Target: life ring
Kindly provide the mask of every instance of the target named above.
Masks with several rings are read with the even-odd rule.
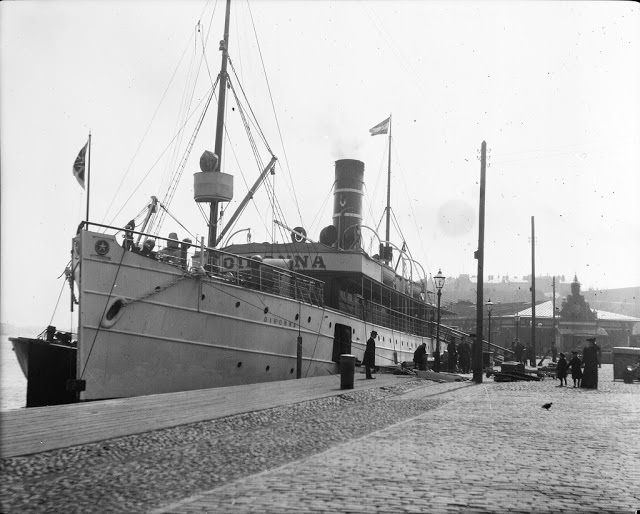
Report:
[[[125,298],[121,297],[114,297],[109,303],[106,309],[105,308],[105,313],[101,321],[100,325],[105,328],[111,328],[118,320],[122,314],[124,308],[126,304]]]
[[[292,242],[296,243],[300,243],[306,241],[306,234],[307,236],[306,230],[302,227],[295,227],[291,232],[291,236]]]

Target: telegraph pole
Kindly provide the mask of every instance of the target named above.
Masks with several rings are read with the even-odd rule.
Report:
[[[531,288],[532,302],[531,334],[531,350],[530,361],[534,366],[537,361],[536,358],[536,342],[535,338],[536,330],[535,303],[535,233],[534,216],[531,216],[531,254],[532,268],[531,266],[532,274]]]
[[[479,212],[479,235],[478,248],[475,253],[475,257],[478,261],[477,274],[476,326],[476,334],[473,349],[473,381],[479,384],[482,383],[482,362],[483,352],[482,348],[483,320],[484,301],[483,298],[483,276],[484,254],[484,232],[485,210],[485,193],[486,171],[486,142],[483,141],[481,147],[481,170],[480,189]]]
[[[552,281],[552,292],[553,296],[552,307],[553,311],[552,316],[552,340],[555,345],[556,329],[556,287],[555,276],[553,276]]]

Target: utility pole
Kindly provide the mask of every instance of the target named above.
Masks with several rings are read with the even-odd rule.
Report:
[[[552,316],[552,340],[555,345],[556,329],[556,287],[555,276],[553,276],[552,281],[552,311],[553,309]]]
[[[477,275],[476,323],[476,333],[473,350],[473,381],[479,384],[482,383],[482,365],[483,349],[482,351],[483,317],[484,304],[483,297],[483,276],[484,254],[484,232],[485,210],[485,193],[486,171],[486,142],[483,141],[481,147],[481,170],[480,189],[479,212],[479,233],[478,248],[474,256],[478,260]]]
[[[531,216],[531,256],[532,264],[531,271],[532,269],[531,286],[532,307],[531,330],[531,349],[530,362],[535,367],[536,359],[536,342],[535,338],[536,330],[535,303],[535,233],[534,216]]]

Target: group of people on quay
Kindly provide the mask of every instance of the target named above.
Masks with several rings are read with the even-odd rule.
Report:
[[[571,359],[567,360],[565,353],[559,353],[559,359],[556,346],[553,342],[550,350],[552,360],[556,365],[556,376],[560,381],[559,387],[567,386],[567,375],[571,373],[574,388],[584,388],[597,389],[598,383],[598,369],[601,365],[601,349],[596,343],[596,337],[586,338],[588,344],[583,350],[581,356],[577,350],[572,351]],[[471,366],[471,344],[463,339],[458,342],[453,337],[447,345],[442,361],[441,371],[469,373]],[[415,351],[413,357],[414,369],[427,370],[427,352],[426,343],[422,343]],[[512,350],[516,361],[526,364],[527,358],[526,347],[516,339],[512,344]]]
[[[579,387],[593,389],[597,389],[598,383],[598,369],[600,366],[600,350],[596,343],[596,338],[587,338],[588,345],[583,349],[582,360],[577,350],[572,351],[572,357],[568,362],[564,353],[560,353],[556,369],[556,376],[560,382],[559,387],[567,386],[567,376],[569,371],[571,372],[574,388]]]
[[[446,351],[443,355],[441,361],[441,371],[469,373],[471,368],[471,344],[467,341],[463,339],[458,343],[453,336],[447,345]],[[413,357],[414,369],[427,370],[427,354],[426,343],[422,343],[416,350]]]
[[[519,339],[515,339],[511,345],[511,351],[513,355],[513,360],[522,364],[527,365],[528,361],[532,366],[535,366],[535,361],[536,357],[533,353],[531,348],[526,347]]]

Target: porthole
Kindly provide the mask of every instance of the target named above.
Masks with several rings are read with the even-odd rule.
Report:
[[[267,308],[266,306],[264,309],[264,314],[267,314],[269,310],[268,306]]]
[[[311,317],[309,315],[308,319],[308,323],[312,322],[311,321]]]
[[[332,322],[329,322],[329,328],[333,327],[332,326]]]
[[[294,372],[294,368],[291,368],[290,370],[290,374],[293,374]]]
[[[201,296],[201,300],[204,300],[205,298],[205,294],[202,294]]]
[[[270,366],[268,364],[265,369],[267,372],[270,370]]]
[[[123,307],[125,306],[125,302],[124,298],[120,297],[115,297],[111,302],[106,309],[105,314],[100,324],[105,328],[109,328],[117,322],[123,311]]]
[[[240,305],[240,302],[238,302],[240,301],[236,302],[236,303],[235,305],[237,309]]]
[[[295,317],[296,322],[299,318],[299,314],[296,314]]]
[[[155,289],[156,293],[157,292],[161,290],[161,286],[156,286]]]
[[[242,366],[242,362],[238,362],[237,364],[237,368],[240,368]]]

